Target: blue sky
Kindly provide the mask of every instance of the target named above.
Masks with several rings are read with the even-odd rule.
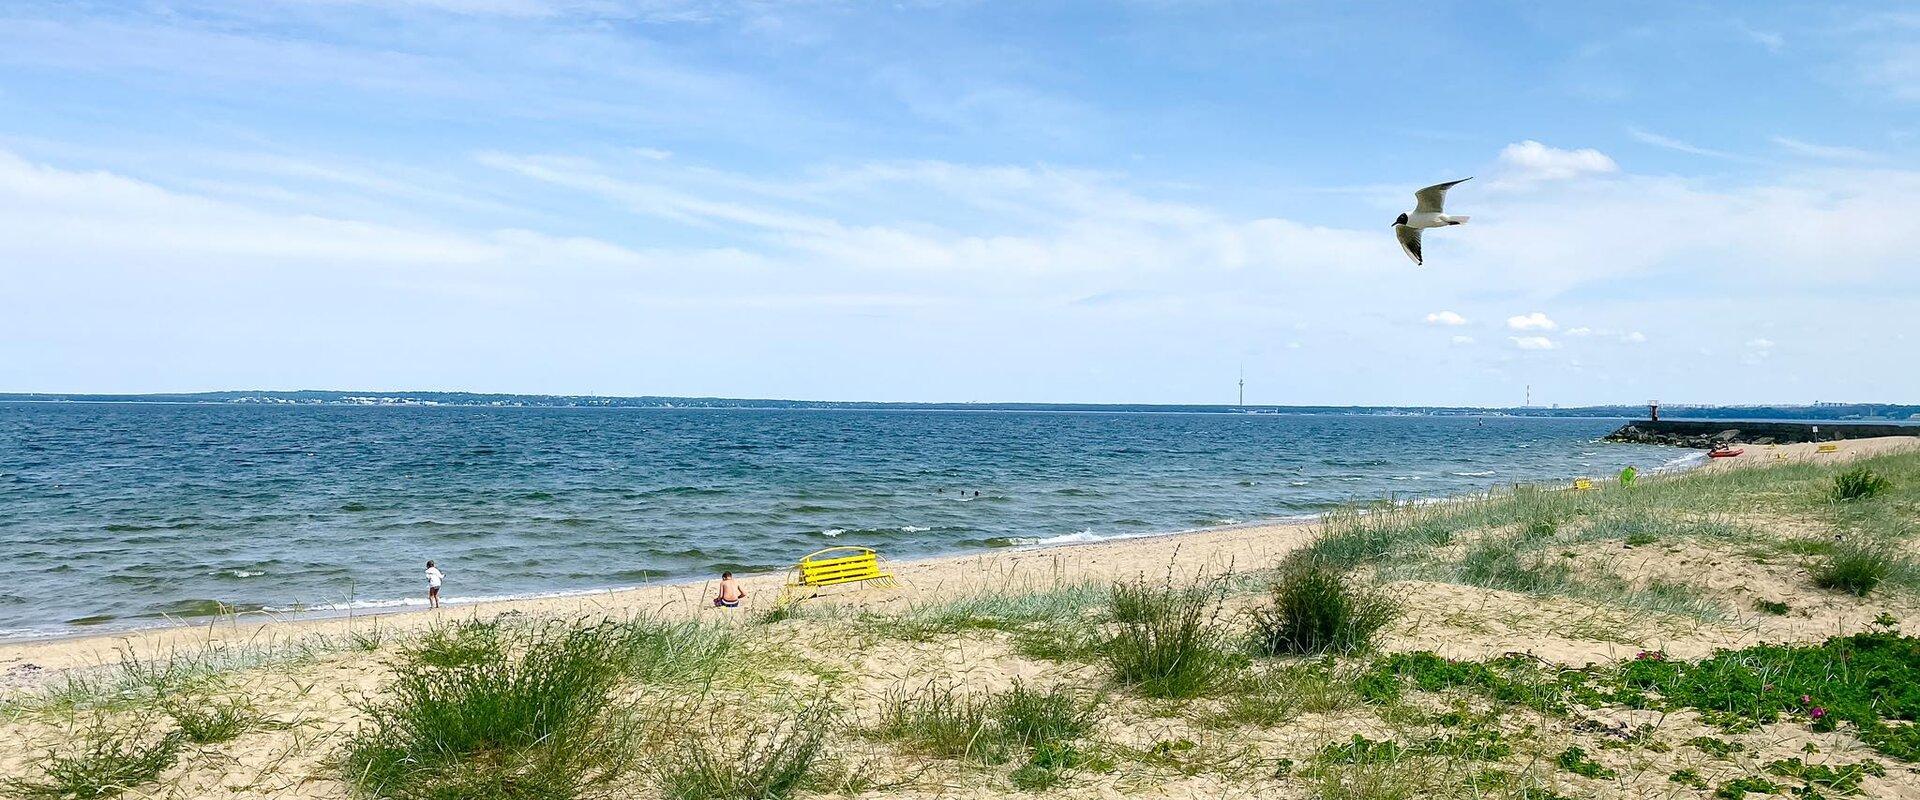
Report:
[[[0,7],[0,391],[169,391],[250,388],[410,389],[950,401],[1229,402],[1241,368],[1254,403],[1517,404],[1530,384],[1537,403],[1920,401],[1920,262],[1908,250],[1920,227],[1920,5],[1822,3],[1420,4],[1179,2],[630,2],[583,0],[300,0],[89,3],[16,1]],[[1471,175],[1449,201],[1473,223],[1428,235],[1428,266],[1416,269],[1398,252],[1388,226],[1418,186]]]

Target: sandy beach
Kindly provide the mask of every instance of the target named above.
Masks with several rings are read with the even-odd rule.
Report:
[[[93,715],[42,699],[76,676],[120,674],[128,663],[158,665],[176,659],[223,663],[216,691],[247,698],[276,724],[186,758],[153,785],[136,787],[128,797],[346,797],[353,793],[332,759],[364,719],[364,707],[394,677],[400,644],[455,622],[640,616],[706,622],[737,631],[758,683],[708,685],[749,718],[822,681],[838,687],[850,719],[870,720],[901,685],[957,680],[971,692],[1002,691],[1016,683],[1075,687],[1119,697],[1095,663],[1053,662],[1021,654],[1019,633],[993,626],[902,637],[872,634],[881,619],[914,620],[972,598],[1101,593],[1113,581],[1195,583],[1266,574],[1329,529],[1328,523],[1242,525],[1181,534],[1042,548],[1010,548],[942,558],[888,562],[902,582],[893,589],[835,589],[804,601],[795,620],[765,622],[787,576],[778,574],[742,576],[749,596],[742,609],[713,609],[711,582],[671,584],[567,597],[482,603],[350,618],[282,619],[250,615],[170,628],[0,645],[0,669],[13,721],[0,731],[0,775],[30,774],[39,753],[58,746]],[[1551,546],[1551,557],[1619,577],[1621,598],[1670,580],[1721,611],[1697,615],[1584,593],[1531,593],[1463,585],[1417,565],[1362,567],[1403,610],[1380,636],[1381,653],[1429,651],[1451,659],[1482,660],[1513,653],[1568,667],[1629,661],[1650,651],[1680,660],[1763,642],[1811,643],[1872,628],[1876,619],[1920,620],[1920,601],[1909,591],[1881,591],[1865,598],[1814,587],[1798,557],[1758,554],[1762,539],[1829,539],[1835,535],[1817,516],[1753,508],[1713,511],[1703,521],[1757,532],[1747,539],[1663,535],[1657,544],[1573,535]],[[1390,735],[1403,724],[1373,713],[1303,712],[1279,728],[1235,726],[1224,732],[1201,722],[1224,701],[1212,698],[1189,708],[1128,701],[1117,705],[1095,735],[1116,752],[1153,752],[1155,747],[1195,747],[1196,760],[1164,757],[1081,773],[1055,791],[1077,796],[1202,798],[1249,791],[1308,797],[1316,785],[1200,763],[1198,752],[1229,753],[1241,746],[1302,762],[1323,743],[1358,734]],[[1734,767],[1699,763],[1693,750],[1604,751],[1611,780],[1523,770],[1525,781],[1573,796],[1680,797],[1666,775],[1678,769],[1700,770],[1717,780],[1776,756],[1816,752],[1833,761],[1879,757],[1848,734],[1780,723],[1731,737],[1747,748]],[[854,786],[849,793],[874,797],[991,797],[1014,793],[993,770],[907,771],[924,760],[852,735],[841,749],[892,774],[917,774],[887,789]],[[1701,468],[1701,476],[1740,474],[1749,468],[1824,469],[1850,461],[1915,451],[1920,439],[1842,441],[1832,454],[1810,444],[1755,448]],[[1624,720],[1656,727],[1663,742],[1713,734],[1697,715],[1593,709],[1566,721],[1524,714],[1546,752],[1590,736],[1583,727]],[[1902,768],[1866,781],[1873,797],[1920,797],[1920,782]],[[1224,594],[1224,612],[1236,620],[1263,601],[1258,590]],[[1440,546],[1422,563],[1449,563],[1471,539]],[[153,711],[110,703],[114,718],[151,721]],[[642,782],[603,796],[660,796]],[[1761,614],[1763,601],[1791,611]]]

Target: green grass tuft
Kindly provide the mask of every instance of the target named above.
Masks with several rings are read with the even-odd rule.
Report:
[[[1843,502],[1873,497],[1886,492],[1892,488],[1892,482],[1865,466],[1857,466],[1835,475],[1828,495],[1835,501]]]
[[[1368,649],[1376,632],[1395,617],[1399,609],[1383,594],[1353,586],[1348,578],[1327,565],[1303,560],[1284,568],[1270,588],[1272,604],[1254,612],[1254,646],[1259,652],[1271,655],[1291,654],[1352,653]]]
[[[403,665],[384,702],[365,708],[369,721],[351,741],[345,758],[345,773],[359,791],[372,796],[405,799],[421,798],[566,797],[618,774],[624,749],[606,718],[614,687],[631,666],[627,625],[607,622],[590,625],[550,625],[511,633],[496,626],[469,626],[411,649],[415,661]]]
[[[1128,611],[1102,649],[1118,681],[1152,698],[1191,698],[1214,690],[1245,663],[1243,659],[1226,647],[1227,630],[1223,620],[1223,597],[1210,587],[1177,587],[1170,581],[1158,586],[1142,582],[1116,584],[1112,590],[1115,606],[1128,606]]]
[[[1881,545],[1848,543],[1837,547],[1831,555],[1808,568],[1814,583],[1821,588],[1843,591],[1862,597],[1866,596],[1895,570],[1896,559],[1888,549]]]

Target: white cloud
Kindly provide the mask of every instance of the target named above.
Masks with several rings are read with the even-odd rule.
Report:
[[[1448,310],[1444,310],[1430,313],[1425,316],[1425,322],[1431,325],[1450,326],[1460,326],[1468,324],[1468,320],[1458,313]]]
[[[1735,161],[1751,161],[1752,158],[1734,153],[1697,146],[1685,141],[1634,127],[1629,127],[1627,131],[1630,137],[1645,144],[1688,154]]]
[[[1594,333],[1593,328],[1582,326],[1569,329],[1565,333],[1570,336],[1581,337],[1587,336]]]
[[[1464,335],[1454,335],[1450,340],[1453,345],[1467,345],[1472,344],[1476,341],[1473,337]]]
[[[1573,150],[1554,148],[1532,139],[1507,145],[1497,157],[1503,168],[1500,183],[1510,185],[1562,180],[1616,173],[1620,169],[1612,158],[1592,148]]]
[[[1771,141],[1782,148],[1799,155],[1823,159],[1847,161],[1868,161],[1876,158],[1875,154],[1856,148],[1816,144],[1784,136],[1773,136]]]
[[[1518,331],[1533,330],[1551,331],[1558,327],[1554,321],[1541,312],[1533,312],[1529,314],[1509,317],[1506,324],[1510,329]]]
[[[1641,331],[1634,331],[1624,334],[1621,338],[1621,340],[1628,343],[1643,343],[1647,341],[1647,337]]]
[[[1745,347],[1764,350],[1773,348],[1776,345],[1774,341],[1764,338],[1755,338],[1745,342]]]
[[[1555,343],[1547,337],[1541,336],[1529,336],[1527,337],[1509,337],[1518,349],[1529,350],[1551,350],[1556,348]]]

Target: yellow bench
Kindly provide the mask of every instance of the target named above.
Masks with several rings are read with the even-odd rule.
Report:
[[[1822,443],[1817,446],[1816,452],[1821,453],[1832,453],[1837,452],[1837,444],[1829,443]]]
[[[837,546],[814,552],[802,558],[794,568],[794,575],[786,587],[788,592],[853,583],[872,582],[877,586],[888,587],[898,585],[892,572],[881,569],[877,552],[870,548],[851,546]]]

